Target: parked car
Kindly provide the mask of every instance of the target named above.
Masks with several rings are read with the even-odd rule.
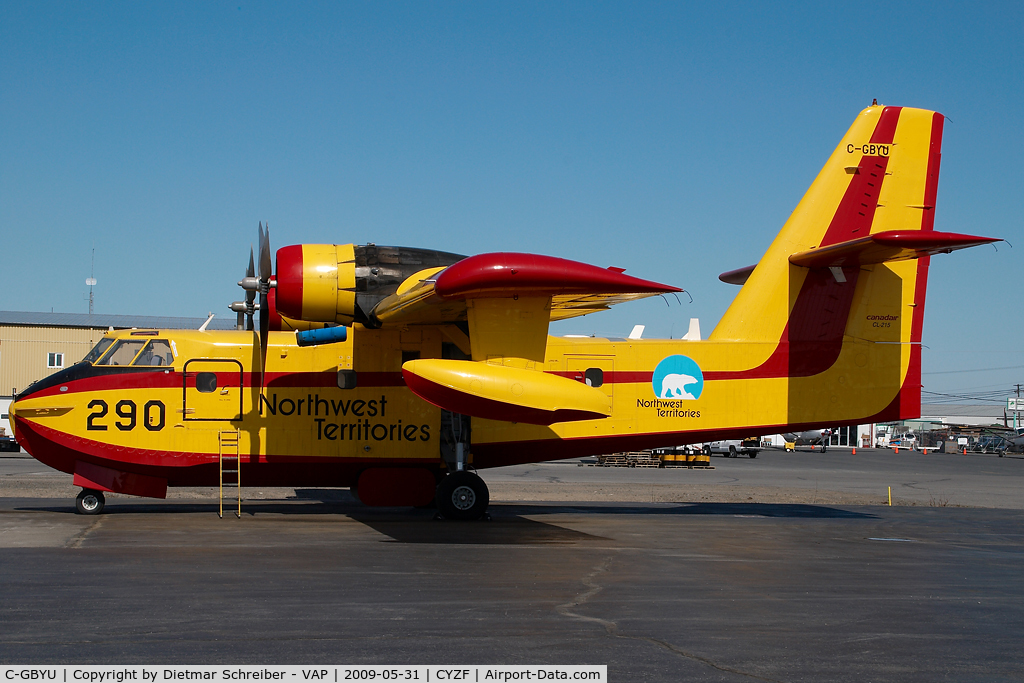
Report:
[[[6,434],[6,430],[4,428],[0,428],[0,452],[16,452],[20,451],[20,446],[12,435]]]
[[[989,434],[980,436],[978,440],[973,444],[972,452],[985,454],[990,453],[996,453],[1002,456],[1011,444],[1008,440],[1001,436]]]
[[[758,453],[761,449],[760,440],[757,436],[748,439],[738,440],[725,440],[717,441],[705,444],[704,449],[705,454],[720,454],[726,457],[736,457],[739,455],[744,454],[751,458],[756,458]]]

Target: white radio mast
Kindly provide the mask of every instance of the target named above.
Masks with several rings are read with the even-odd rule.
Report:
[[[97,282],[94,276],[95,248],[92,248],[92,256],[91,273],[90,277],[86,279],[86,284],[90,287],[89,296],[89,315],[91,316],[93,313],[94,300],[93,295],[93,288]]]

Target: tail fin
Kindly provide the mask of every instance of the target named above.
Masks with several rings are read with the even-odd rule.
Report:
[[[847,382],[850,374],[871,374],[875,390],[883,383],[891,402],[864,415],[887,420],[920,414],[920,343],[930,254],[990,241],[980,238],[933,232],[933,226],[944,116],[915,108],[872,106],[861,112],[740,291],[709,339],[763,342],[759,349],[726,377],[790,377],[792,405],[795,379],[819,377],[842,361],[851,366],[829,381]],[[873,347],[853,349],[854,344]]]

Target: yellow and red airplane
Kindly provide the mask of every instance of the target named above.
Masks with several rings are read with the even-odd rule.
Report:
[[[861,112],[757,266],[722,275],[743,287],[710,337],[702,341],[549,337],[549,322],[605,309],[612,304],[682,290],[582,263],[533,254],[493,253],[468,257],[418,249],[351,245],[296,245],[279,249],[273,269],[268,235],[260,230],[259,276],[250,257],[246,301],[231,306],[249,319],[248,331],[128,330],[108,333],[83,361],[22,391],[10,411],[17,439],[38,460],[73,475],[81,513],[102,511],[105,491],[164,498],[168,486],[218,485],[222,452],[238,450],[242,486],[350,487],[368,505],[423,505],[435,501],[445,518],[478,518],[488,507],[488,488],[472,470],[577,456],[916,417],[920,414],[921,335],[930,255],[998,240],[933,230],[944,116],[925,110],[874,105]],[[252,330],[258,292],[260,330]]]

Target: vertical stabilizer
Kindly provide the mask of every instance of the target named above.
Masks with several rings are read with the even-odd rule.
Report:
[[[883,343],[891,347],[851,355],[850,361],[860,360],[862,374],[885,375],[884,382],[896,399],[885,411],[889,418],[919,413],[920,395],[920,344],[929,256],[899,260],[879,259],[869,264],[849,258],[809,267],[792,263],[791,256],[805,264],[814,250],[841,247],[880,233],[932,231],[939,169],[943,115],[925,110],[874,105],[861,112],[740,291],[709,339],[764,342],[752,366],[746,357],[746,367],[734,369],[745,377],[787,376],[794,379],[818,376],[837,365],[846,343]],[[899,372],[874,372],[880,365],[899,367]]]

